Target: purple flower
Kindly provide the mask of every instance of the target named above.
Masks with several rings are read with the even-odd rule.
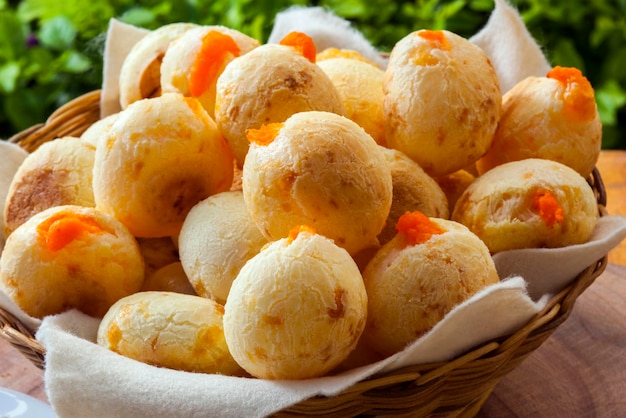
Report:
[[[29,47],[33,47],[38,45],[39,43],[39,42],[35,34],[31,32],[28,36],[26,40],[26,46]]]

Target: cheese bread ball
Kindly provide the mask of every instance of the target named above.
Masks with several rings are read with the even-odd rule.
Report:
[[[224,338],[223,321],[224,307],[211,300],[197,296],[168,292],[147,291],[134,294],[119,300],[106,314],[100,324],[97,335],[97,344],[122,355],[151,365],[190,372],[241,375],[242,371],[230,354]]]
[[[383,70],[366,62],[347,58],[335,58],[321,61],[317,64],[328,76],[335,86],[342,100],[345,110],[344,116],[352,120],[362,127],[379,145],[385,145],[384,136],[383,105],[383,91],[382,87],[384,74]]]
[[[178,249],[171,237],[163,237],[159,238],[136,238],[139,245],[140,251],[144,259],[146,278],[150,276],[155,272],[163,267],[172,263],[179,261],[179,254]]]
[[[144,265],[136,240],[120,222],[94,208],[67,205],[49,208],[35,215],[15,230],[7,239],[0,265],[0,288],[27,314],[36,318],[41,318],[75,308],[93,317],[102,317],[113,303],[123,297],[136,292],[141,288],[144,278]]]
[[[421,167],[402,152],[392,149],[381,148],[390,167],[392,177],[393,191],[391,208],[384,228],[378,236],[379,241],[381,245],[391,240],[396,234],[395,227],[400,216],[407,212],[419,211],[430,217],[449,218],[450,212],[446,196],[435,180],[423,171]]]
[[[375,351],[387,356],[402,350],[437,324],[453,308],[486,286],[498,282],[498,276],[489,251],[482,241],[462,225],[449,220],[430,218],[419,212],[407,212],[398,222],[398,234],[378,251],[362,273],[368,296],[368,321],[362,337]]]
[[[589,239],[597,221],[598,215],[597,203],[593,190],[583,177],[572,169],[560,163],[543,159],[528,159],[503,164],[492,169],[476,179],[466,190],[458,200],[451,218],[465,225],[484,241],[492,253],[511,249],[545,247],[552,248],[584,243]]]
[[[344,360],[355,347],[363,330],[367,316],[367,296],[361,275],[356,265],[347,252],[328,239],[305,227],[294,229],[290,237],[273,242],[244,265],[234,282],[225,306],[224,331],[228,346],[234,358],[247,372],[256,377],[266,379],[305,379],[324,375]]]
[[[449,213],[452,213],[457,202],[460,197],[467,188],[474,180],[477,177],[467,170],[459,170],[447,175],[435,178],[435,180],[446,196],[448,203]]]
[[[233,176],[233,159],[232,154],[213,121],[195,98],[189,98],[173,93],[166,93],[161,96],[136,102],[123,110],[96,149],[93,173],[94,198],[98,208],[115,217],[127,226],[134,236],[151,238],[177,235],[187,213],[196,203],[213,194],[230,189]]]
[[[76,205],[90,207],[95,206],[92,184],[92,173],[95,155],[95,147],[74,137],[64,137],[45,143],[26,157],[14,176],[9,189],[4,209],[5,234],[7,236],[33,215],[53,206],[66,205]]]
[[[141,291],[163,291],[174,292],[183,294],[196,295],[196,293],[182,267],[181,262],[176,261],[160,268],[149,275],[146,275],[146,278],[142,286]]]
[[[491,148],[477,163],[480,174],[502,163],[530,158],[540,158],[554,160],[569,166],[585,178],[590,175],[598,159],[602,141],[602,125],[597,108],[593,88],[589,82],[578,69],[572,68],[555,67],[544,77],[530,77],[517,84],[503,96],[502,115]]]
[[[2,163],[0,166],[0,254],[4,248],[5,238],[5,229],[4,212],[6,199],[10,186],[17,171],[23,162],[29,154],[24,148],[10,141],[0,141],[0,153],[2,156]]]
[[[242,167],[248,149],[247,130],[260,128],[263,124],[282,122],[295,113],[316,110],[344,114],[345,110],[339,94],[331,81],[321,68],[300,54],[292,47],[286,45],[266,44],[232,61],[224,70],[217,82],[215,117],[217,124],[233,151],[239,167]]]
[[[322,61],[330,59],[343,58],[357,60],[368,63],[378,68],[382,68],[378,64],[373,61],[368,59],[358,51],[333,47],[329,47],[316,54],[316,61],[318,64]]]
[[[80,139],[86,142],[96,148],[99,141],[101,137],[105,136],[106,133],[110,128],[118,117],[120,113],[115,113],[107,116],[97,121],[91,125],[80,135]]]
[[[403,151],[433,177],[449,174],[470,165],[484,155],[490,146],[500,117],[502,97],[498,78],[489,58],[481,49],[467,40],[449,31],[419,30],[408,35],[399,41],[392,50],[384,79],[384,96],[385,138],[389,147]]]
[[[147,98],[156,97],[161,94],[161,69],[164,56],[171,43],[187,31],[198,26],[191,23],[182,23],[178,22],[162,26],[150,32],[135,44],[124,59],[119,76],[119,84],[120,104],[123,110],[133,102]]]
[[[226,301],[232,283],[244,264],[261,250],[267,240],[252,220],[247,210],[241,191],[229,191],[214,195],[200,202],[192,208],[185,220],[178,239],[181,263],[184,269],[198,295],[212,299],[223,305]]]
[[[216,83],[219,76],[227,64],[235,58],[246,53],[260,45],[258,41],[236,30],[216,25],[197,27],[186,32],[168,48],[163,58],[161,69],[161,85],[164,92],[173,92],[197,98],[212,118],[214,118]]]
[[[390,210],[392,197],[392,176],[382,150],[368,134],[355,123],[344,117],[332,113],[311,111],[294,114],[283,123],[271,124],[250,132],[251,144],[243,170],[243,193],[245,202],[252,218],[264,235],[270,240],[286,237],[291,229],[297,225],[308,224],[353,255],[366,247],[379,245],[377,237],[384,225]]]

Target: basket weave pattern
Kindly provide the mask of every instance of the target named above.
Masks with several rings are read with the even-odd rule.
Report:
[[[529,323],[508,337],[488,342],[451,361],[406,367],[361,381],[334,397],[315,397],[283,410],[275,415],[280,417],[305,416],[343,417],[360,415],[415,416],[445,416],[468,417],[475,416],[498,382],[544,342],[570,314],[577,299],[605,269],[608,260],[605,256],[579,274],[573,283],[552,298],[541,312],[535,315]],[[30,128],[8,139],[31,152],[45,142],[64,136],[79,136],[93,123],[99,119],[100,91],[93,91],[75,99],[54,112],[45,123]],[[0,307],[0,336],[9,342],[37,367],[43,369],[45,364],[45,348],[33,337],[33,332],[12,315]],[[599,172],[595,169],[588,180],[596,195],[599,213],[605,216],[606,194]]]

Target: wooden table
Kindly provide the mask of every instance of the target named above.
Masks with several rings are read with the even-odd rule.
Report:
[[[564,417],[573,418],[626,416],[626,303],[626,241],[609,254],[609,264],[606,270],[583,295],[579,297],[570,318],[538,349],[529,356],[521,365],[502,380],[479,413],[477,417]],[[42,373],[4,340],[0,340],[0,386],[26,393],[36,398],[47,401]],[[603,151],[598,165],[607,189],[609,213],[626,215],[626,151]]]

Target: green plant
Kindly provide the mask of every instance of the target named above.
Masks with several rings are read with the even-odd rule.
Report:
[[[323,6],[348,19],[376,46],[384,51],[390,50],[395,42],[413,30],[424,28],[448,29],[468,38],[485,24],[493,7],[493,0],[404,0],[392,2],[385,0],[154,0],[91,0],[87,6],[83,0],[32,0],[14,1],[0,0],[0,137],[5,137],[42,121],[57,107],[80,94],[101,86],[102,54],[105,34],[109,19],[115,17],[125,22],[150,29],[176,21],[185,21],[203,24],[222,24],[239,30],[262,41],[267,39],[276,13],[293,4]],[[545,49],[552,65],[577,66],[592,82],[604,127],[603,148],[626,148],[626,73],[622,68],[626,60],[626,0],[511,0],[519,9],[529,30]]]

